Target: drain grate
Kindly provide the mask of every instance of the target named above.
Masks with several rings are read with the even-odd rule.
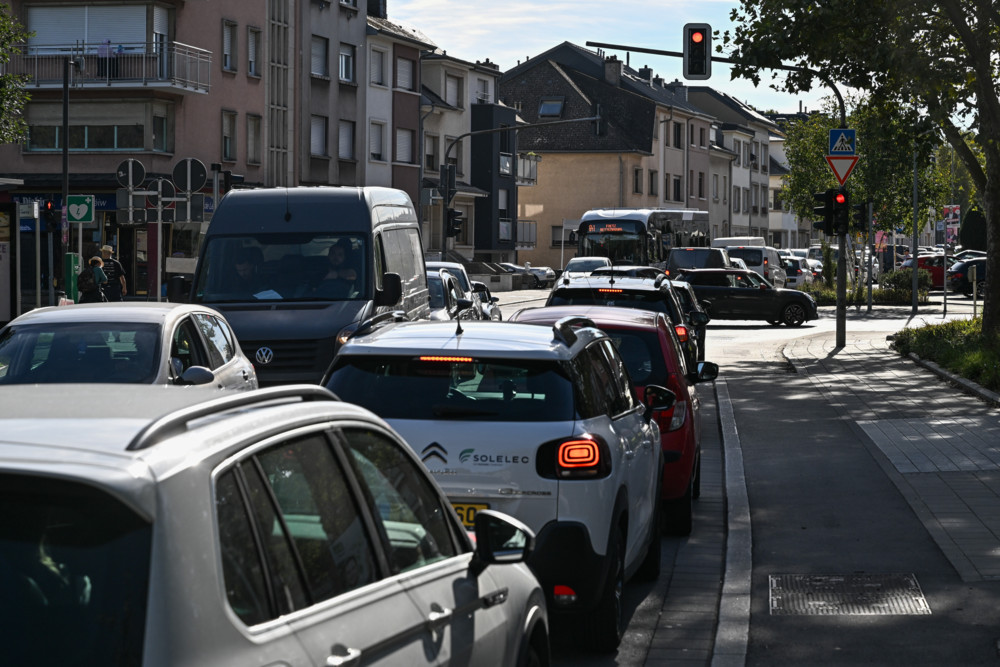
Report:
[[[778,575],[769,577],[770,615],[914,615],[931,614],[930,609],[913,574],[849,574],[845,575]]]

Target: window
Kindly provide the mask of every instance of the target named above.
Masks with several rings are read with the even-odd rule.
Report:
[[[740,212],[740,190],[738,186],[733,186],[733,191],[732,195],[733,201],[733,212],[736,213]]]
[[[712,174],[712,199],[717,202],[719,198],[719,179],[718,174]]]
[[[694,170],[689,170],[688,189],[687,189],[689,197],[694,195],[694,188],[695,184],[694,177]]]
[[[153,115],[153,150],[160,152],[170,152],[171,148],[171,144],[168,140],[168,128],[167,119],[165,116]]]
[[[447,164],[452,164],[456,166],[456,174],[463,174],[462,156],[463,154],[462,150],[463,142],[461,141],[456,141],[446,156]],[[454,137],[445,137],[445,146],[450,145],[453,140],[454,142]]]
[[[698,196],[701,200],[705,198],[705,172],[698,172]]]
[[[396,65],[396,87],[405,90],[415,90],[415,69],[413,60],[405,58],[397,58]]]
[[[737,139],[734,138],[733,143],[733,150],[736,155],[735,166],[739,166],[740,162],[741,148],[741,142]]]
[[[370,83],[381,86],[385,84],[385,65],[386,53],[378,49],[372,49],[371,55],[370,72]]]
[[[355,122],[346,120],[339,120],[338,148],[338,159],[350,160],[355,158],[354,148]]]
[[[676,148],[682,148],[682,127],[680,123],[674,122],[673,125],[673,146]]]
[[[749,201],[750,197],[749,192],[749,188],[743,188],[742,190],[743,208],[743,212],[749,212]]]
[[[314,156],[327,156],[327,118],[323,116],[319,116],[313,115],[310,121],[310,154]]]
[[[673,176],[673,195],[672,199],[675,201],[683,201],[682,192],[682,177],[677,175]]]
[[[353,83],[355,80],[355,46],[348,44],[341,44],[339,52],[339,73],[340,81]]]
[[[658,115],[654,119],[654,124],[652,136],[653,140],[658,140],[659,137],[658,132],[661,122]]]
[[[459,108],[463,106],[462,101],[461,80],[458,76],[446,75],[445,80],[445,99],[446,103],[454,107]]]
[[[477,78],[476,101],[480,103],[490,103],[491,99],[490,92],[489,81],[481,78]]]
[[[643,184],[643,168],[634,168],[633,173],[633,193],[640,194],[643,192],[642,186]]]
[[[382,122],[370,122],[369,141],[369,155],[371,160],[378,161],[384,161],[384,134],[385,126]]]
[[[760,168],[763,173],[767,173],[769,170],[769,160],[768,147],[765,145],[761,145],[760,154]]]
[[[499,217],[504,218],[509,217],[508,212],[509,202],[509,191],[506,189],[498,189],[498,209]]]
[[[433,135],[425,135],[424,140],[424,168],[430,170],[439,170],[438,155],[438,137]]]
[[[706,135],[705,128],[699,128],[699,146],[704,147],[706,146],[705,139]]]
[[[329,77],[329,40],[323,37],[313,35],[311,42],[311,56],[310,71],[313,76]]]
[[[413,163],[413,145],[414,131],[409,129],[397,128],[396,133],[396,161],[403,163]]]
[[[236,112],[222,111],[222,161],[236,161],[236,122],[237,116]]]
[[[722,189],[723,201],[725,204],[728,200],[728,176],[723,175],[723,184]]]
[[[649,188],[648,192],[650,195],[657,196],[658,194],[658,172],[654,170],[649,170]]]
[[[695,129],[693,125],[689,125],[688,127],[689,133],[689,143],[692,145],[696,144],[695,143]]]
[[[262,135],[261,131],[262,125],[262,117],[258,115],[247,114],[247,162],[251,164],[260,164],[262,157]]]
[[[560,117],[563,109],[564,98],[560,97],[556,98],[552,97],[542,97],[539,104],[538,115],[540,117]]]
[[[258,61],[259,56],[258,52],[261,41],[261,30],[252,27],[248,29],[248,44],[247,48],[248,52],[248,75],[258,77],[261,75]]]
[[[749,142],[742,142],[743,154],[743,166],[749,168],[750,164],[750,146]]]
[[[236,32],[237,24],[230,21],[223,21],[222,48],[222,65],[224,70],[231,71],[236,71],[236,60],[237,38]]]

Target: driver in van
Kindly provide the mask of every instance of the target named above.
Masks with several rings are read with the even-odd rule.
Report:
[[[346,238],[341,238],[328,249],[329,268],[324,280],[345,280],[351,282],[355,281],[359,275],[355,264],[352,260],[353,251],[350,240]]]

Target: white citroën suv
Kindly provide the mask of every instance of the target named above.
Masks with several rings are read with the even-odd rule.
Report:
[[[565,318],[550,328],[526,324],[483,322],[447,323],[397,322],[350,339],[339,352],[324,384],[341,397],[375,411],[401,433],[441,486],[466,526],[473,525],[478,512],[497,509],[524,522],[537,536],[535,550],[527,559],[545,591],[550,613],[577,617],[573,624],[597,650],[615,650],[623,633],[622,592],[626,580],[636,574],[644,578],[658,577],[660,561],[659,502],[662,463],[659,428],[651,418],[652,409],[672,406],[674,394],[654,384],[646,388],[646,406],[637,399],[622,361],[610,339],[584,318]]]

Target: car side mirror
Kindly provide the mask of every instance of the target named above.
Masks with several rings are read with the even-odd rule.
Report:
[[[676,395],[669,389],[660,385],[651,384],[644,387],[644,397],[643,401],[646,407],[644,415],[647,421],[651,418],[654,411],[659,410],[667,410],[674,406],[676,399]]]
[[[707,313],[702,312],[698,311],[693,311],[695,312],[690,313],[689,318],[692,324],[698,326],[707,324],[711,320]]]
[[[522,562],[530,556],[534,548],[535,536],[528,526],[508,515],[491,510],[484,510],[477,512],[474,521],[474,528],[476,560],[482,565],[514,563]]]
[[[456,300],[456,304],[454,310],[455,316],[464,311],[472,307],[473,301],[469,299],[463,299],[461,298]]]
[[[479,281],[471,281],[471,285],[474,293],[484,294],[488,292],[487,286],[483,283]]]
[[[719,367],[715,362],[703,361],[697,363],[697,371],[688,373],[687,377],[691,382],[696,383],[709,381],[713,381],[718,377]]]
[[[216,377],[211,370],[202,366],[192,366],[182,373],[175,383],[181,385],[201,385],[213,383]]]
[[[375,301],[377,306],[390,306],[398,303],[402,295],[402,280],[398,273],[388,272],[383,274],[382,280],[383,284],[382,289],[376,291],[376,297]]]

